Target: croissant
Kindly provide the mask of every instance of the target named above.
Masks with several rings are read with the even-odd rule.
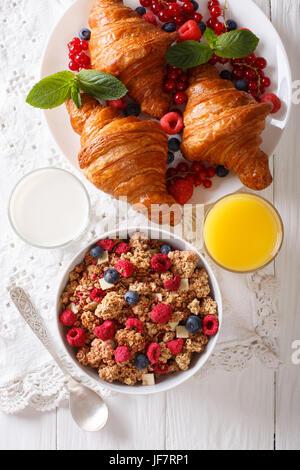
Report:
[[[160,118],[169,110],[171,96],[163,90],[163,81],[166,73],[164,60],[167,48],[178,36],[177,32],[167,33],[160,28],[147,22],[133,10],[123,5],[121,0],[95,0],[90,16],[89,21],[92,33],[89,46],[92,68],[101,71],[118,76],[127,88],[131,97],[141,105],[141,110],[153,117]]]
[[[265,126],[265,120],[273,106],[269,103],[257,103],[249,94],[237,90],[232,82],[220,78],[217,69],[212,65],[206,64],[197,67],[191,71],[187,92],[188,100],[184,116],[184,128],[181,149],[185,159],[192,161],[205,161],[211,164],[222,165],[236,173],[244,185],[253,190],[262,190],[269,186],[273,180],[270,173],[267,155],[259,148],[262,141],[261,134]]]
[[[125,196],[129,203],[135,205],[135,209],[143,213],[156,222],[161,224],[165,213],[170,216],[171,225],[174,225],[176,218],[180,217],[179,208],[172,196],[167,193],[165,176],[167,148],[167,137],[159,124],[153,121],[142,121],[134,116],[124,118],[120,117],[117,110],[111,107],[104,107],[89,95],[82,95],[82,105],[79,110],[70,99],[66,104],[74,131],[81,135],[81,150],[78,156],[80,168],[84,170],[85,175],[96,187],[118,199]],[[154,204],[161,207],[155,209]]]

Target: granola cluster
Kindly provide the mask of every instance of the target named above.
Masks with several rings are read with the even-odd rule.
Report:
[[[210,337],[218,332],[218,319],[217,304],[210,295],[210,289],[207,272],[199,266],[197,254],[191,251],[179,251],[157,240],[150,240],[140,233],[136,233],[128,240],[100,240],[86,255],[83,261],[69,274],[69,281],[61,297],[62,309],[60,320],[66,327],[66,337],[69,344],[77,349],[77,359],[83,365],[97,369],[99,376],[109,382],[120,382],[129,386],[138,383],[153,385],[159,376],[172,374],[189,368],[194,355],[204,352]]]

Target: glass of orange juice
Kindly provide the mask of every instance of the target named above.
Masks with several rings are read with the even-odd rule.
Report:
[[[236,193],[224,197],[215,203],[206,216],[204,226],[204,241],[207,252],[218,265],[232,272],[244,273],[256,271],[270,263],[277,255],[282,245],[284,232],[282,220],[278,212],[273,205],[263,198],[254,194],[246,193]]]

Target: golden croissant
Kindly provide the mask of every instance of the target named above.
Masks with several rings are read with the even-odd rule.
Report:
[[[272,108],[271,103],[257,103],[249,94],[237,90],[232,82],[220,78],[217,69],[212,65],[206,64],[193,69],[190,74],[189,85],[187,91],[188,101],[184,115],[184,128],[181,149],[185,159],[192,161],[205,161],[211,164],[222,165],[236,173],[244,185],[254,190],[262,190],[269,186],[273,179],[270,173],[267,155],[259,148],[262,141],[261,134],[265,127],[265,121]]]
[[[165,176],[167,152],[167,137],[159,123],[152,121],[142,121],[134,116],[124,118],[120,116],[117,110],[111,107],[105,107],[88,95],[82,95],[82,106],[78,110],[72,100],[67,101],[66,105],[70,116],[73,129],[81,136],[81,150],[78,156],[80,168],[84,170],[85,175],[96,187],[118,199],[125,196],[128,203],[135,205],[135,209],[144,213],[149,217],[160,223],[165,212],[170,217],[172,226],[179,215],[179,209],[173,197],[167,192]],[[151,205],[165,205],[156,212]],[[169,206],[173,206],[170,213]]]
[[[92,31],[89,46],[92,68],[96,70],[118,76],[127,88],[131,97],[141,105],[141,110],[153,117],[160,118],[167,113],[170,105],[171,96],[163,90],[163,83],[166,72],[164,59],[168,47],[178,36],[177,32],[167,33],[160,28],[147,22],[138,13],[122,4],[122,0],[95,0],[90,16],[89,22]]]

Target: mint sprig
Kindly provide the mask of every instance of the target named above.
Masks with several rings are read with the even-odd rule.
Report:
[[[43,79],[35,85],[29,93],[26,99],[27,103],[34,107],[44,109],[51,109],[61,105],[71,97],[75,104],[79,109],[82,104],[80,90],[102,100],[115,100],[121,98],[126,95],[127,90],[120,80],[113,76],[105,73],[92,70],[82,70],[76,76],[73,72],[67,71],[63,71],[47,77]]]
[[[257,47],[259,40],[254,33],[248,30],[242,29],[227,32],[218,36],[208,27],[205,32],[204,37],[208,44],[191,40],[183,41],[182,43],[176,44],[168,48],[166,56],[166,61],[173,66],[180,68],[191,68],[208,62],[213,54],[223,58],[243,58],[253,53]]]

